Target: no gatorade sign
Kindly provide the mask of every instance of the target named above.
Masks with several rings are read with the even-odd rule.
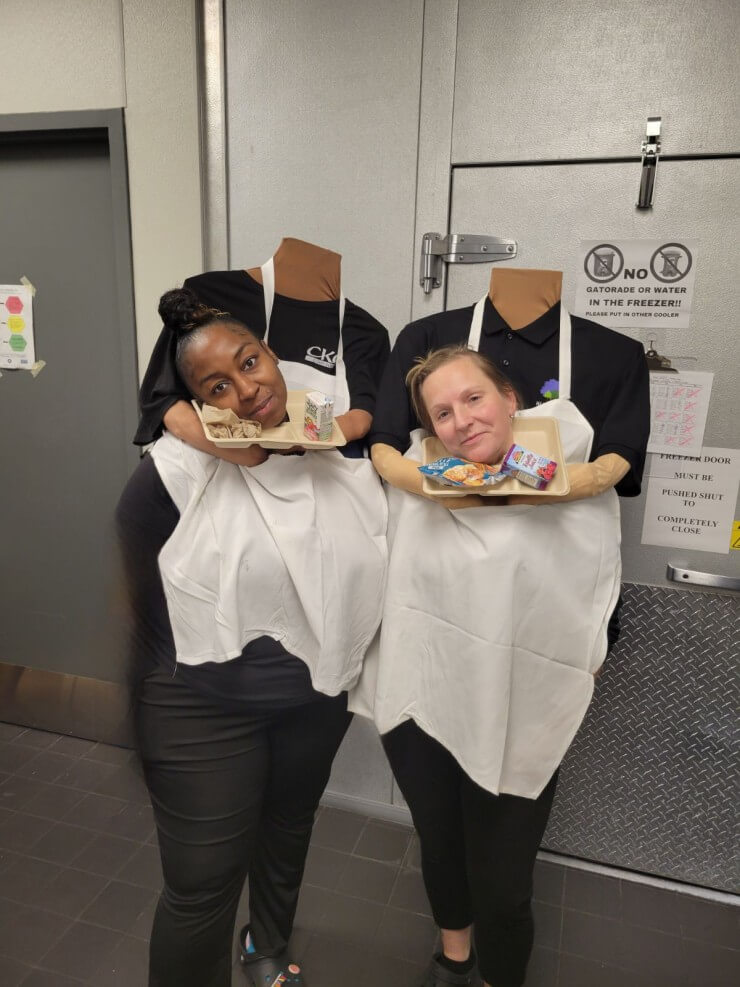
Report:
[[[689,328],[697,257],[697,244],[695,240],[605,240],[582,241],[578,275],[575,314],[613,327],[664,328]]]

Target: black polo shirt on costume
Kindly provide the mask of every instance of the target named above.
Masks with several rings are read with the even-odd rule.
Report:
[[[332,378],[338,341],[339,300],[305,301],[276,294],[271,315],[269,345],[279,358],[299,363],[305,363]],[[342,334],[350,407],[374,414],[377,385],[390,350],[387,330],[366,311],[347,300]],[[179,400],[190,401],[191,396],[178,374],[175,365],[176,336],[164,327],[155,345],[140,391],[140,420],[134,442],[144,446],[161,436],[165,412]],[[204,304],[228,312],[262,339],[265,332],[264,288],[244,270],[205,273],[187,279],[184,283]]]
[[[630,470],[615,488],[621,496],[637,496],[640,490],[650,426],[648,368],[641,343],[591,321],[572,316],[572,346],[571,399],[594,429],[591,460],[607,453],[617,453],[630,464]],[[473,312],[473,306],[427,316],[404,327],[395,343],[379,388],[370,443],[385,443],[404,453],[409,446],[409,433],[420,426],[411,406],[404,378],[417,358],[441,347],[467,341]],[[560,306],[559,302],[535,321],[522,329],[512,331],[487,297],[485,305],[479,350],[499,367],[519,390],[525,407],[530,408],[555,396],[553,383],[558,377]]]

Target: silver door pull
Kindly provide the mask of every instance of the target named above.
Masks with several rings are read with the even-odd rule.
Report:
[[[652,209],[657,168],[661,147],[660,133],[661,129],[661,117],[648,117],[646,127],[646,135],[641,147],[642,156],[640,185],[638,195],[638,200],[636,204],[638,209]]]
[[[688,583],[722,589],[740,591],[740,577],[721,575],[680,568],[668,563],[665,576],[672,581]]]

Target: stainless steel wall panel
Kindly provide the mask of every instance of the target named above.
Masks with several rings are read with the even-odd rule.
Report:
[[[740,651],[740,601],[739,597],[679,591],[628,583],[624,588],[622,635],[597,682],[596,695],[582,727],[563,764],[556,801],[543,845],[546,849],[620,867],[728,891],[740,891],[737,852],[737,797],[740,786],[737,716],[740,703],[737,662]]]

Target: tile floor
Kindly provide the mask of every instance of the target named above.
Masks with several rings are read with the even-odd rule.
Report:
[[[161,877],[151,809],[132,751],[0,723],[0,987],[145,987],[148,934]],[[538,860],[535,877],[536,943],[526,987],[729,987],[740,982],[739,909]],[[422,972],[436,941],[421,880],[418,844],[411,830],[324,806],[317,819],[292,945],[314,987],[419,987]],[[233,987],[247,983],[236,962]]]

